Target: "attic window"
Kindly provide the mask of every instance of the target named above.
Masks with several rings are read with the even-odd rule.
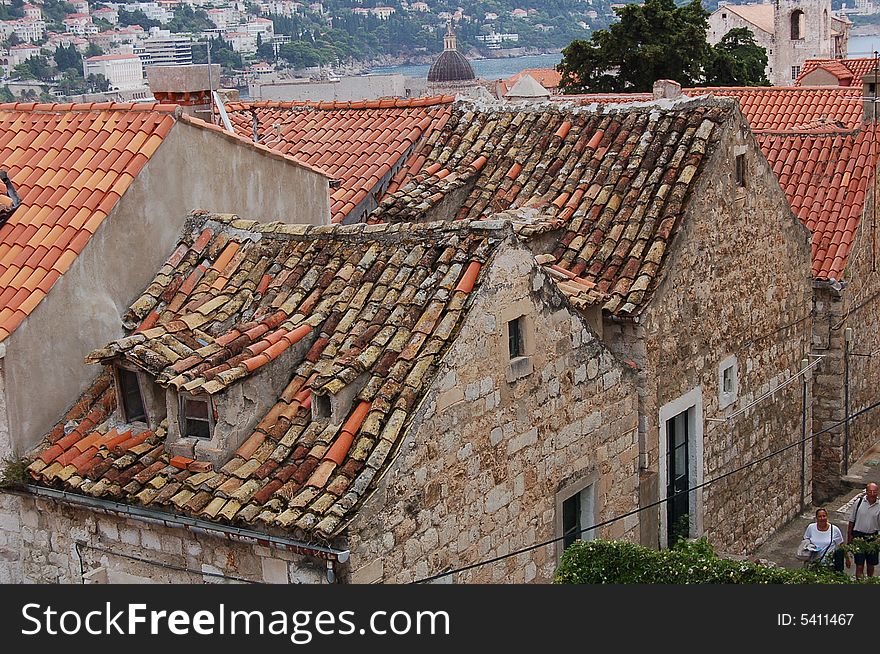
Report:
[[[208,440],[212,438],[213,424],[213,419],[210,400],[181,395],[181,403],[180,418],[181,436],[187,438],[194,438]]]
[[[735,175],[736,185],[739,187],[745,187],[746,183],[746,169],[745,154],[740,154],[735,156]]]
[[[119,367],[116,370],[120,393],[122,400],[121,404],[123,413],[123,419],[127,422],[142,421],[146,421],[146,413],[137,372]]]
[[[331,400],[329,395],[314,395],[315,417],[321,419],[327,419],[331,417]]]

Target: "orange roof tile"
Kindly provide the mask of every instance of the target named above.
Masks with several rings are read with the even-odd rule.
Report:
[[[502,96],[506,94],[524,75],[529,75],[547,90],[554,91],[558,89],[561,79],[561,74],[553,68],[529,68],[521,71],[499,82]]]
[[[6,169],[21,199],[21,205],[0,228],[0,296],[10,300],[5,306],[18,311],[0,315],[0,340],[9,335],[34,308],[73,261],[147,160],[147,156],[141,156],[122,182],[117,181],[119,164],[126,154],[124,144],[139,143],[152,139],[151,147],[167,135],[174,121],[175,106],[155,104],[138,105],[117,103],[63,105],[9,103],[0,105],[0,164]]]
[[[847,87],[706,87],[682,89],[684,94],[691,97],[706,95],[737,98],[741,110],[753,131],[790,129],[796,126],[820,119],[840,122],[850,129],[858,128],[862,117],[861,88]],[[651,93],[622,93],[618,94],[587,94],[560,96],[553,98],[562,101],[573,101],[583,105],[595,104],[599,105],[648,101],[652,99]]]
[[[242,138],[252,139],[255,119],[260,143],[279,152],[295,156],[297,160],[319,168],[330,176],[341,180],[340,186],[331,192],[331,220],[336,223],[358,219],[352,212],[358,210],[358,204],[372,194],[378,194],[384,181],[399,167],[416,144],[443,123],[453,100],[450,95],[429,98],[395,99],[356,102],[276,102],[234,103],[227,105],[227,111],[234,128]]]
[[[862,123],[862,87],[726,87],[684,89],[684,94],[692,96],[707,94],[737,98],[762,150],[785,192],[795,214],[812,232],[812,274],[817,279],[843,279],[850,248],[862,214],[873,178],[871,162],[877,159],[871,148],[877,130],[868,128]],[[647,99],[647,94],[563,96],[585,104],[599,104],[635,102]]]
[[[874,70],[876,66],[875,58],[854,58],[852,59],[807,59],[804,63],[800,74],[795,82],[797,86],[801,85],[804,77],[818,69],[823,68],[838,78],[840,86],[860,86],[859,81],[863,77]]]

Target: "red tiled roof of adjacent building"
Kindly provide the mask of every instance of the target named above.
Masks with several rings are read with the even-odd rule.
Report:
[[[169,132],[174,122],[174,105],[113,103],[50,105],[13,103],[0,105],[0,165],[8,171],[10,180],[21,199],[21,204],[0,229],[0,340],[5,339],[31,312],[68,268]]]
[[[352,102],[277,102],[231,103],[226,108],[236,132],[246,138],[252,138],[256,119],[259,142],[320,168],[342,182],[331,194],[331,222],[356,221],[359,213],[371,199],[378,200],[384,190],[383,186],[402,163],[413,147],[434,130],[441,128],[449,114],[452,95],[412,99],[388,99]]]
[[[855,132],[835,133],[767,133],[758,135],[758,141],[791,204],[793,211],[812,232],[812,274],[817,279],[842,279],[852,245],[860,223],[872,182],[872,162],[876,161],[878,129],[869,127]]]
[[[125,317],[130,335],[91,355],[92,360],[126,359],[165,386],[209,393],[239,382],[286,351],[291,356],[281,373],[288,382],[249,436],[217,471],[207,462],[169,455],[164,425],[155,432],[120,422],[111,413],[117,403],[108,374],[99,379],[38,447],[29,470],[38,483],[59,485],[77,492],[232,523],[281,528],[310,537],[330,538],[344,527],[394,459],[413,414],[466,317],[486,267],[500,243],[513,235],[508,227],[461,222],[412,225],[342,226],[262,224],[199,212],[188,220],[179,246]],[[357,379],[366,380],[336,425],[311,415],[312,394],[335,394]]]
[[[553,68],[529,68],[521,71],[499,82],[500,91],[500,95],[503,96],[515,85],[517,81],[525,75],[529,75],[547,90],[552,91],[558,89],[562,74]]]
[[[285,159],[323,175],[320,171],[291,157],[250,142],[213,125],[179,114],[177,105],[106,103],[50,104],[18,103],[0,104],[0,166],[8,171],[10,180],[22,202],[0,229],[0,341],[9,336],[49,292],[53,285],[71,265],[132,182],[169,133],[178,119],[203,129],[211,130],[246,147],[255,148],[268,156]]]
[[[804,62],[801,72],[794,84],[800,86],[804,77],[818,69],[823,68],[839,79],[839,86],[857,86],[861,88],[860,79],[873,71],[877,66],[876,60],[872,58],[855,58],[851,59],[808,59]]]
[[[717,97],[732,97],[738,99],[741,110],[754,132],[769,130],[784,130],[816,120],[823,119],[842,122],[848,129],[855,129],[860,125],[862,116],[862,88],[846,87],[703,87],[682,89],[683,94],[690,97],[709,95]],[[617,94],[584,94],[555,97],[559,101],[572,101],[583,105],[596,104],[628,103],[652,100],[651,93],[621,93]]]
[[[707,99],[687,101],[676,107],[622,105],[618,107],[481,108],[469,103],[456,104],[444,128],[433,133],[415,152],[410,163],[393,180],[398,189],[388,194],[369,218],[370,222],[414,222],[443,207],[451,195],[462,202],[454,217],[460,220],[484,219],[510,211],[535,212],[544,221],[557,221],[564,231],[553,251],[558,273],[593,290],[592,299],[614,314],[634,314],[641,310],[656,285],[668,246],[678,229],[688,193],[720,132],[718,125],[728,119],[735,109],[733,101]]]
[[[875,157],[872,150],[875,131],[863,123],[862,87],[734,87],[685,89],[684,94],[691,96],[706,94],[737,98],[762,150],[785,192],[794,213],[812,231],[812,274],[817,279],[840,279],[844,278],[847,261],[872,182]],[[645,99],[646,94],[621,94],[612,97],[600,94],[572,96],[579,103],[637,102]]]

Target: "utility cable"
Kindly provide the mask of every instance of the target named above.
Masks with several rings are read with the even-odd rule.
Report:
[[[76,541],[75,546],[77,553],[80,558],[81,574],[82,572],[82,559],[80,555],[79,548],[81,547],[148,564],[167,569],[186,572],[195,575],[227,579],[252,584],[256,582],[244,578],[207,571],[195,570],[181,566],[161,562],[131,555],[93,545],[80,541]]]
[[[880,399],[878,401],[840,421],[833,424],[820,431],[799,439],[783,447],[735,469],[719,475],[700,484],[620,515],[582,529],[577,533],[582,534],[619,521],[639,513],[645,510],[656,507],[676,498],[715,483],[746,469],[764,462],[790,449],[828,432],[851,420],[880,406]],[[455,569],[429,576],[411,583],[415,584],[426,583],[443,577],[477,568],[553,544],[565,538],[568,534],[557,537],[511,552]]]

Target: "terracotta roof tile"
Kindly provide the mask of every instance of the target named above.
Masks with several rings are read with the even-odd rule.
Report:
[[[853,86],[861,89],[861,78],[874,70],[876,66],[875,58],[854,58],[852,59],[808,59],[804,62],[800,74],[795,82],[796,86],[801,86],[804,77],[820,68],[824,69],[836,77],[839,81],[839,86]]]
[[[176,106],[151,104],[138,106],[116,103],[99,110],[88,104],[66,105],[0,103],[0,161],[7,170],[23,203],[0,229],[0,253],[0,297],[12,298],[23,293],[11,308],[20,307],[20,311],[0,319],[0,340],[8,336],[50,290],[54,283],[81,251],[133,178],[129,175],[122,183],[117,182],[119,165],[124,153],[118,145],[124,135],[138,138],[126,142],[157,144],[173,123]],[[139,170],[147,160],[147,154],[140,153],[137,166]],[[154,118],[147,132],[142,121],[145,116]],[[67,224],[73,228],[63,232],[54,230]]]
[[[351,213],[370,193],[380,194],[380,182],[391,172],[397,170],[415,143],[429,135],[449,109],[453,98],[448,96],[410,100],[351,102],[278,102],[234,103],[227,105],[227,112],[236,131],[243,138],[252,139],[255,118],[260,143],[280,152],[295,156],[298,160],[319,168],[331,177],[341,180],[340,186],[331,192],[331,221],[336,222],[354,222],[359,217]]]
[[[847,258],[873,183],[874,140],[878,129],[862,122],[862,89],[854,87],[785,87],[685,89],[687,95],[707,94],[737,98],[761,148],[787,197],[796,216],[812,231],[812,274],[817,279],[842,279],[845,273]],[[579,102],[590,104],[637,102],[645,99],[643,94],[623,94],[610,99],[606,96],[575,96]]]
[[[611,313],[636,313],[647,301],[683,211],[684,200],[702,163],[718,135],[717,125],[733,115],[734,103],[727,100],[699,99],[672,109],[659,109],[658,105],[611,107],[552,107],[481,108],[469,102],[456,103],[445,126],[429,137],[418,151],[422,168],[407,167],[399,189],[387,195],[368,219],[369,223],[422,221],[453,192],[462,198],[456,218],[470,220],[506,218],[519,222],[554,223],[564,231],[553,250],[556,265],[585,283],[565,287],[576,306],[600,302]],[[525,225],[520,233],[542,228]],[[468,286],[465,275],[461,288]]]
[[[108,412],[114,408],[113,385],[103,375],[37,450],[30,470],[35,480],[86,493],[100,492],[121,501],[136,502],[228,522],[289,529],[298,534],[327,538],[338,532],[372,486],[376,472],[391,462],[406,424],[470,307],[482,270],[500,242],[512,235],[508,227],[462,222],[412,225],[346,226],[260,225],[233,217],[196,213],[188,220],[183,240],[144,295],[134,302],[122,321],[130,331],[152,313],[159,314],[154,326],[127,335],[89,356],[95,362],[123,357],[154,376],[160,385],[213,394],[248,377],[255,365],[279,365],[271,359],[296,344],[305,343],[286,364],[290,381],[254,430],[215,476],[207,463],[164,453],[165,431],[134,433]],[[336,425],[312,421],[311,393],[334,394],[363,374],[369,379]],[[228,282],[245,295],[218,291],[207,274],[195,282],[190,297],[173,306],[161,298],[179,294],[174,280],[189,278],[195,269],[213,270],[238,259],[239,271]],[[264,275],[270,279],[264,295],[249,292]],[[168,469],[205,472],[183,478],[169,476]],[[77,431],[51,440],[73,421]],[[95,487],[83,483],[83,472],[97,478]]]

